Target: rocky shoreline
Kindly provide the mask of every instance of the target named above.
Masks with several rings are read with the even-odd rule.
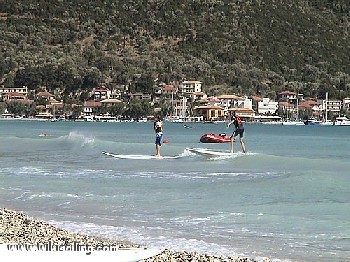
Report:
[[[114,246],[118,248],[140,248],[141,246],[137,244],[130,243],[123,241],[116,241],[92,236],[88,236],[69,232],[55,227],[41,220],[29,216],[23,213],[4,208],[0,208],[0,244],[9,244],[36,245],[47,246],[49,243],[51,247],[53,246],[59,247],[78,245],[84,245],[95,248],[106,246]],[[221,257],[211,256],[204,254],[199,254],[195,252],[188,252],[184,251],[180,252],[168,250],[164,250],[161,254],[145,260],[140,260],[143,262],[152,262],[173,261],[179,262],[183,261],[214,262],[268,262],[272,260],[265,258],[259,260],[247,258],[235,257]]]

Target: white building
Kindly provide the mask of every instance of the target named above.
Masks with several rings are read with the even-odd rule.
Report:
[[[258,102],[258,113],[263,115],[270,114],[275,114],[278,109],[278,102],[272,101],[268,98],[263,98],[262,101]]]
[[[232,94],[234,95],[227,94],[229,95],[221,95],[216,98],[221,102],[218,105],[222,107],[226,110],[233,107],[236,108],[247,108],[251,109],[252,108],[252,104],[251,102],[249,106],[249,101],[247,101],[247,98],[242,97]]]
[[[245,97],[245,100],[243,102],[243,108],[244,108],[252,110],[253,106],[253,100],[251,98]]]
[[[100,87],[98,88],[94,88],[93,91],[93,100],[95,101],[99,101],[110,98],[111,92],[110,90],[104,87]]]
[[[11,93],[15,93],[25,97],[27,97],[28,93],[28,91],[27,86],[17,87],[8,87],[0,86],[0,98],[6,94]]]
[[[344,98],[343,101],[343,109],[348,112],[350,112],[350,98]]]
[[[182,94],[189,93],[201,93],[202,91],[202,82],[198,81],[183,81],[179,86],[180,91]]]
[[[322,107],[325,108],[326,108],[327,112],[331,112],[337,114],[339,114],[342,108],[342,101],[340,100],[328,100],[323,102],[326,104]]]

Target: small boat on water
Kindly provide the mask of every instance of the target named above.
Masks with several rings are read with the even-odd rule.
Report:
[[[331,126],[329,125],[338,126],[350,126],[350,119],[344,116],[339,116],[341,117],[336,117],[333,121],[329,121],[321,122],[320,125],[324,125]]]
[[[342,117],[337,117],[334,123],[334,125],[346,126],[350,126],[350,119],[344,116],[340,116]]]
[[[304,124],[307,125],[318,125],[322,122],[321,121],[317,120],[314,118],[309,118],[308,120],[304,121]]]
[[[230,136],[228,136],[225,134],[224,133],[216,135],[216,134],[209,133],[201,136],[200,141],[200,142],[205,143],[223,143],[230,142]]]
[[[283,124],[281,125],[292,126],[290,125],[297,126],[303,126],[306,124],[302,121],[285,121],[281,123]]]

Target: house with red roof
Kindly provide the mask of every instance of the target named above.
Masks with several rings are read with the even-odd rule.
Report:
[[[54,95],[47,91],[40,91],[42,92],[38,92],[36,95],[36,99],[44,99],[48,101],[51,99],[54,99],[55,97]]]
[[[90,101],[85,101],[83,107],[83,114],[86,116],[91,116],[95,114],[101,106],[102,105],[101,102],[97,101],[89,100]]]
[[[164,95],[173,95],[177,94],[178,90],[174,85],[163,85],[161,89],[161,93]]]
[[[278,101],[285,100],[283,101],[295,100],[297,97],[297,93],[292,91],[284,90],[286,91],[283,91],[279,93],[278,92],[277,99]]]
[[[26,98],[28,94],[28,91],[27,86],[17,87],[8,87],[0,86],[0,99],[2,99],[4,94],[12,93],[19,94],[25,97]]]
[[[278,105],[281,110],[284,110],[282,111],[288,110],[292,107],[294,107],[294,104],[290,104],[292,103],[281,101],[283,102],[278,102]]]
[[[6,93],[2,93],[2,100],[5,101],[25,100],[26,99],[26,95],[23,94],[18,92],[8,92]]]
[[[298,110],[301,111],[303,110],[306,111],[312,112],[312,117],[318,118],[323,114],[323,110],[322,105],[321,103],[313,100],[305,100],[298,104]]]

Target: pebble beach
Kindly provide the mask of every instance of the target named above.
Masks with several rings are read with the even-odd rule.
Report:
[[[140,245],[123,241],[118,241],[101,238],[97,236],[90,236],[78,234],[60,229],[40,219],[28,216],[27,214],[5,208],[0,208],[0,244],[36,245],[43,245],[58,246],[87,245],[94,248],[104,246],[114,246],[118,248],[145,248]],[[243,257],[219,257],[185,251],[174,251],[166,249],[158,255],[147,259],[139,260],[142,262],[181,261],[220,262],[220,261],[231,262],[267,262],[272,261],[268,258],[258,259],[260,260]]]

